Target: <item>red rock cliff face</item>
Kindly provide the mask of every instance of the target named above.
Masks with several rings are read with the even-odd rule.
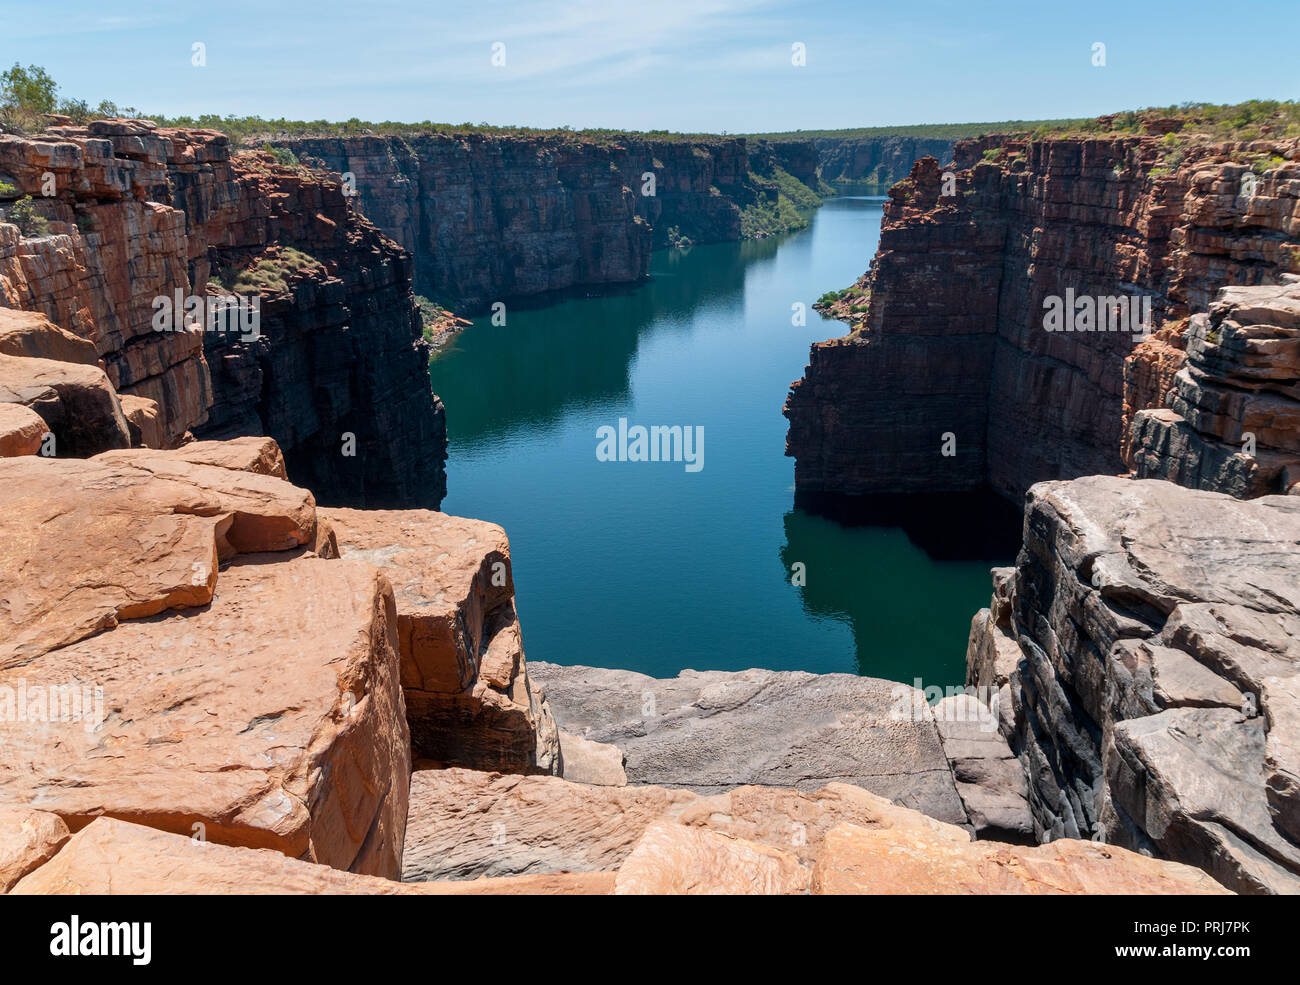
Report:
[[[750,178],[750,148],[743,138],[703,138],[697,141],[648,140],[629,136],[603,141],[535,135],[430,134],[413,137],[381,136],[300,139],[282,142],[301,158],[320,161],[329,170],[354,175],[361,209],[386,233],[416,255],[416,290],[471,313],[496,301],[569,288],[634,282],[647,276],[651,248],[666,245],[670,227],[697,243],[740,239],[740,211],[763,195]],[[776,152],[776,161],[791,164],[801,181],[815,182],[817,160],[810,143]],[[646,174],[654,175],[653,195],[648,193]]]
[[[338,184],[307,171],[276,168],[267,157],[232,157],[227,137],[214,131],[161,129],[143,121],[97,121],[84,128],[55,128],[36,138],[0,138],[0,177],[43,201],[55,217],[49,237],[0,239],[0,305],[42,312],[66,331],[93,341],[110,380],[120,393],[157,402],[163,444],[177,444],[189,431],[205,437],[264,433],[277,438],[297,476],[325,502],[436,504],[444,493],[445,428],[440,405],[429,392],[425,356],[411,289],[410,256],[352,209]],[[189,329],[159,332],[153,328],[155,298],[205,294],[214,268],[273,267],[290,246],[314,262],[278,281],[235,291],[258,296],[262,306],[260,338]],[[41,196],[49,175],[56,194]]]
[[[956,173],[955,194],[945,196],[943,174],[934,159],[919,161],[908,180],[891,188],[879,248],[866,282],[873,292],[863,331],[814,346],[805,377],[793,385],[785,410],[790,423],[786,453],[796,458],[796,488],[801,493],[866,494],[914,490],[955,492],[985,485],[1017,499],[1034,481],[1122,471],[1121,436],[1125,433],[1124,362],[1141,338],[1133,332],[1048,332],[1044,327],[1044,300],[1052,296],[1150,296],[1154,326],[1207,308],[1215,291],[1226,284],[1273,283],[1291,265],[1300,242],[1300,185],[1295,140],[1191,149],[1176,170],[1157,170],[1160,151],[1155,137],[1134,137],[1007,142],[1007,164],[982,163]],[[1288,163],[1263,174],[1250,198],[1240,194],[1247,167],[1227,159],[1234,151],[1240,156],[1287,155]]]

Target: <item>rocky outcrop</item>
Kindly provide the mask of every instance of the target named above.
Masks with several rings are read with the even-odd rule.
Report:
[[[561,730],[621,748],[629,783],[685,788],[708,794],[748,784],[784,786],[811,792],[834,780],[853,784],[944,821],[959,824],[968,822],[934,723],[923,698],[901,684],[844,674],[815,674],[753,670],[735,673],[683,671],[676,679],[655,679],[634,672],[540,663],[531,666],[533,677],[542,685]]]
[[[396,877],[406,819],[410,750],[399,680],[396,615],[389,582],[370,565],[328,559],[310,494],[277,477],[183,461],[176,452],[112,452],[104,462],[30,457],[0,459],[0,494],[5,497],[0,553],[0,611],[6,624],[0,654],[0,740],[11,753],[0,766],[0,806],[38,806],[77,831],[98,816],[116,817],[212,842],[266,848],[343,869]]]
[[[43,445],[45,436],[48,432],[48,426],[43,418],[32,409],[23,404],[0,402],[0,457],[11,457],[37,454]]]
[[[540,690],[530,682],[515,607],[509,546],[505,533],[498,525],[427,511],[363,511],[338,509],[324,513],[336,531],[341,556],[377,565],[391,582],[396,599],[402,686],[414,757],[444,765],[508,772],[559,772],[561,765],[558,731]]]
[[[862,331],[815,345],[804,378],[793,385],[784,410],[790,422],[786,453],[796,458],[796,495],[964,491],[987,485],[1016,501],[1034,481],[1123,471],[1124,363],[1143,333],[1097,329],[1101,314],[1075,331],[1051,331],[1044,315],[1053,299],[1091,298],[1113,327],[1120,300],[1150,297],[1152,329],[1205,309],[1221,286],[1277,283],[1300,248],[1300,173],[1294,140],[1218,146],[1190,145],[1176,167],[1165,161],[1163,145],[1152,136],[1004,142],[998,163],[981,161],[945,180],[939,161],[925,158],[889,193],[878,251],[866,282],[871,296]],[[1259,158],[1262,176],[1233,158]]]
[[[1128,461],[1139,477],[1165,478],[1193,488],[1222,492],[1243,498],[1300,489],[1300,278],[1284,275],[1282,287],[1226,287],[1208,312],[1195,314],[1182,327],[1178,360],[1165,358],[1162,339],[1141,347],[1126,361],[1126,406],[1159,408],[1137,410],[1131,417]],[[1129,389],[1144,391],[1130,397]]]
[[[772,151],[761,142],[728,137],[662,138],[631,136],[463,133],[302,139],[280,142],[299,157],[353,178],[361,210],[382,230],[416,256],[416,291],[470,314],[497,302],[571,288],[592,288],[638,281],[647,276],[650,251],[671,241],[712,242],[741,239],[743,210],[778,201],[782,192],[761,180],[776,165],[789,164],[815,195],[816,156],[810,144]]]
[[[48,862],[67,842],[70,836],[67,826],[56,814],[24,808],[0,808],[0,895],[9,892],[17,882],[30,872]]]
[[[998,720],[1026,773],[1036,833],[1042,838],[1089,838],[1197,866],[1238,892],[1300,892],[1300,769],[1294,712],[1300,664],[1300,498],[1274,495],[1244,502],[1222,494],[1189,490],[1163,481],[1096,476],[1035,485],[1026,500],[1025,539],[1014,573],[998,571],[993,606],[975,618],[968,655],[968,684],[1000,693]]]
[[[884,189],[908,175],[914,163],[924,157],[935,157],[942,165],[953,161],[955,140],[895,135],[874,137],[824,137],[815,139],[822,179],[829,182],[874,184]]]
[[[52,127],[36,138],[0,137],[0,178],[41,201],[51,235],[23,238],[15,226],[0,225],[0,306],[43,314],[69,336],[88,342],[117,394],[154,402],[157,409],[154,441],[174,447],[192,431],[212,438],[261,433],[276,438],[299,480],[324,500],[344,504],[437,505],[444,491],[445,428],[440,404],[428,392],[426,352],[410,284],[411,257],[351,209],[339,185],[303,169],[280,168],[263,155],[232,156],[227,137],[214,131],[157,128],[147,121],[102,120],[80,127]],[[178,307],[190,296],[212,306],[217,295],[257,298],[261,323],[252,333],[183,318]],[[140,443],[150,428],[147,407],[132,407]],[[173,320],[159,324],[161,299],[178,306]]]

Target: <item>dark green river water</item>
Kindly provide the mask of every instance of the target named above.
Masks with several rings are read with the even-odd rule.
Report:
[[[450,443],[445,511],[503,524],[509,534],[526,652],[530,659],[633,669],[656,676],[673,676],[682,668],[835,671],[943,685],[961,683],[970,618],[990,597],[989,565],[1011,562],[1011,548],[990,549],[970,560],[936,560],[899,526],[844,526],[793,508],[793,461],[783,456],[786,423],[780,412],[789,383],[802,375],[811,342],[844,333],[846,327],[810,310],[820,293],[848,285],[867,267],[880,235],[881,200],[846,197],[827,201],[806,231],[767,241],[702,246],[654,254],[649,282],[613,295],[567,299],[531,309],[510,306],[504,327],[479,317],[433,364],[430,377],[446,408]],[[703,469],[690,473],[683,462],[599,461],[597,430],[622,419],[629,425],[703,427]],[[791,325],[793,303],[808,305],[806,326]],[[791,584],[795,563],[803,564],[806,585]]]

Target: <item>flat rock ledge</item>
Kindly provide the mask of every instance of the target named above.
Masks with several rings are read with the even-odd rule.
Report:
[[[942,821],[964,825],[970,823],[935,724],[919,692],[893,682],[851,675],[749,670],[738,672],[683,672],[674,679],[656,679],[635,672],[537,662],[529,666],[534,679],[543,687],[556,720],[564,732],[616,746],[624,753],[627,782],[715,793],[746,785],[761,785],[813,791],[835,781],[853,784]]]

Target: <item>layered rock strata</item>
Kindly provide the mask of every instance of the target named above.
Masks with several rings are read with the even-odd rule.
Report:
[[[701,243],[741,239],[741,212],[754,205],[776,204],[782,193],[761,178],[788,165],[812,193],[816,187],[816,154],[811,145],[749,145],[744,138],[711,137],[664,139],[619,134],[608,137],[433,133],[409,137],[375,135],[337,138],[304,138],[280,142],[299,157],[353,178],[361,210],[392,238],[416,255],[416,290],[470,314],[498,301],[566,289],[630,283],[647,277],[650,251],[675,239]]]
[[[437,505],[444,491],[445,428],[440,404],[428,392],[426,353],[410,283],[411,258],[351,208],[339,185],[303,169],[280,168],[264,155],[232,156],[227,137],[214,131],[157,128],[147,121],[104,120],[81,127],[55,127],[34,138],[0,137],[0,179],[37,198],[49,218],[49,235],[24,238],[16,227],[0,224],[0,306],[40,313],[69,335],[88,342],[117,394],[155,403],[156,417],[138,404],[131,410],[139,443],[179,444],[189,431],[213,437],[263,433],[277,439],[298,478],[325,500],[347,504]],[[256,332],[203,329],[180,316],[158,330],[159,298],[174,304],[221,295],[257,299],[261,324]]]
[[[1300,244],[1300,174],[1294,140],[1188,148],[1182,161],[1171,167],[1156,136],[1003,142],[998,163],[981,161],[946,178],[938,161],[927,158],[889,192],[878,251],[866,281],[871,295],[862,330],[814,346],[804,378],[793,385],[784,410],[790,422],[786,453],[796,458],[796,495],[965,491],[987,485],[1016,500],[1035,481],[1123,471],[1123,363],[1143,336],[1138,332],[1109,330],[1050,331],[1043,317],[1052,299],[1088,297],[1112,313],[1122,300],[1150,298],[1152,328],[1206,309],[1221,286],[1272,284],[1293,267]],[[1260,158],[1262,175],[1232,158]]]
[[[1027,499],[1023,546],[1015,569],[995,572],[994,604],[974,618],[968,655],[968,684],[999,692],[999,722],[1027,777],[1036,833],[1041,838],[1090,838],[1198,866],[1235,892],[1300,892],[1300,759],[1295,712],[1300,676],[1300,498],[1272,495],[1244,502],[1223,494],[1189,490],[1164,481],[1094,476],[1034,486]]]
[[[1183,327],[1179,357],[1160,359],[1161,353],[1141,346],[1125,364],[1126,403],[1135,407],[1149,400],[1159,409],[1137,410],[1131,418],[1128,460],[1139,477],[1165,478],[1192,488],[1223,492],[1241,498],[1300,490],[1300,278],[1285,275],[1281,287],[1225,287],[1207,313],[1194,314]],[[1147,369],[1154,364],[1165,372],[1153,373]],[[1130,392],[1155,389],[1151,395]],[[1158,339],[1151,348],[1166,344]]]

